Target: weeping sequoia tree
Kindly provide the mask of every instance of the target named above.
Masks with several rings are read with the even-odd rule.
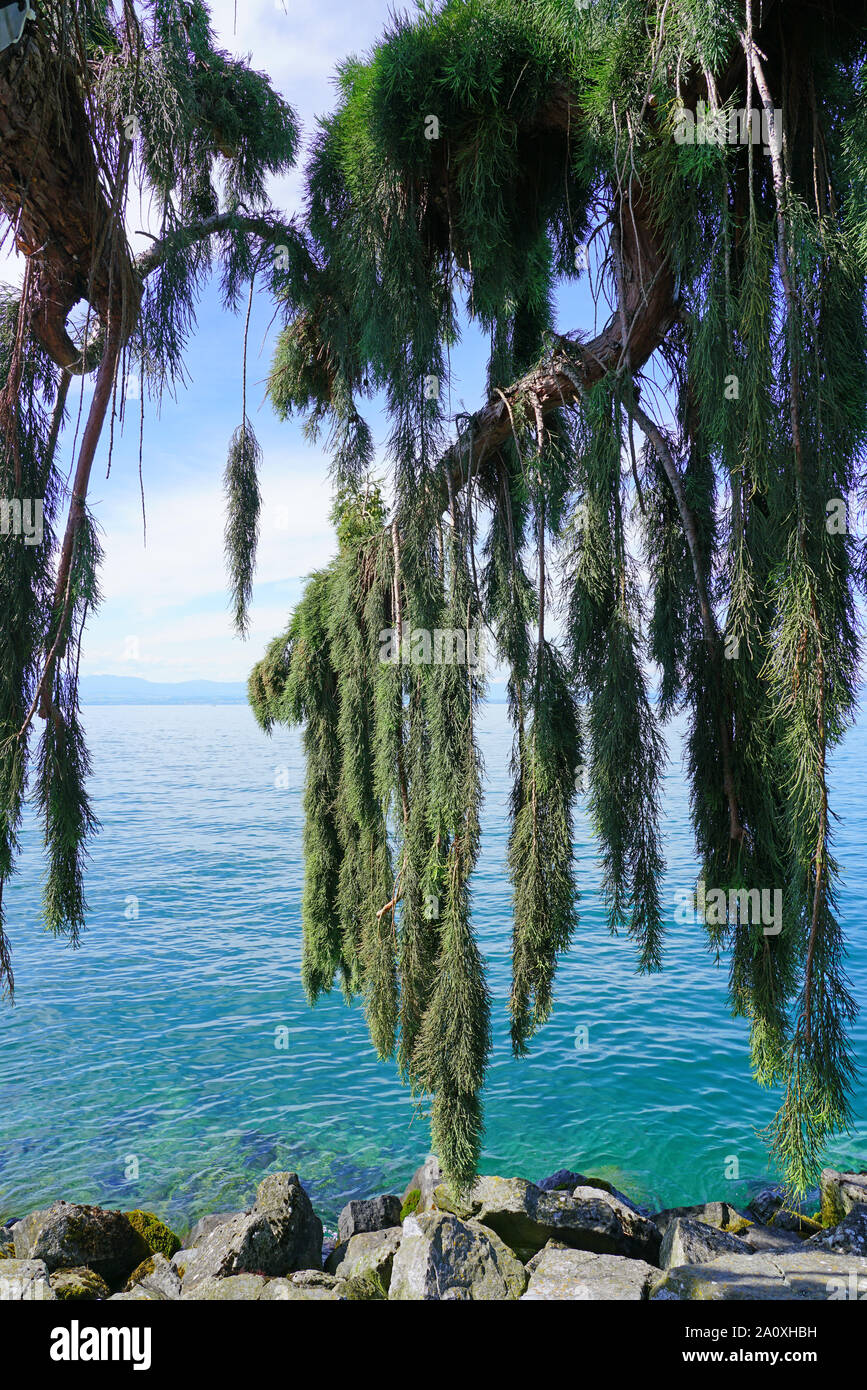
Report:
[[[274,409],[325,435],[332,453],[338,547],[252,673],[249,699],[262,726],[303,725],[306,756],[302,980],[311,1002],[339,981],[348,999],[361,995],[374,1047],[430,1105],[433,1145],[458,1187],[473,1179],[480,1151],[491,1003],[471,918],[471,879],[479,852],[483,771],[475,727],[488,658],[506,670],[514,739],[508,864],[512,888],[511,1046],[521,1056],[551,1012],[556,964],[577,926],[572,817],[577,796],[587,794],[611,930],[632,939],[638,970],[661,969],[665,915],[659,810],[665,720],[686,717],[685,759],[710,955],[728,965],[731,1009],[749,1021],[753,1072],[782,1097],[766,1137],[794,1192],[811,1181],[829,1135],[847,1125],[854,1069],[828,792],[828,760],[854,714],[859,676],[858,591],[867,578],[864,548],[848,523],[863,492],[867,397],[867,46],[862,5],[791,0],[454,0],[397,20],[369,56],[341,67],[336,111],[321,123],[310,151],[304,216],[290,221],[268,205],[266,182],[297,159],[297,121],[264,78],[217,47],[204,3],[45,0],[29,18],[7,4],[0,67],[0,207],[27,269],[0,305],[0,483],[6,516],[2,552],[0,887],[13,874],[27,786],[45,822],[47,928],[76,942],[84,924],[83,869],[94,824],[76,685],[83,628],[98,599],[99,538],[86,498],[95,454],[124,420],[127,371],[135,364],[149,400],[181,381],[198,291],[216,269],[229,308],[262,284],[282,317],[268,388]],[[226,545],[237,627],[246,628],[259,517],[258,448],[240,389],[240,422],[229,448]],[[450,411],[450,353],[468,316],[490,340],[486,400],[472,413]],[[599,312],[593,331],[557,330],[554,296],[569,279],[583,279]],[[128,200],[143,188],[159,232],[137,257],[130,250]],[[377,480],[368,402],[388,415],[389,509]],[[774,928],[748,907],[764,892],[783,896]],[[14,534],[35,498],[42,502],[42,529]],[[0,980],[12,991],[10,948],[0,933]],[[96,373],[87,405],[76,379]]]

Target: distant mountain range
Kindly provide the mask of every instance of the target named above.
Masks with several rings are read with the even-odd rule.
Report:
[[[198,680],[169,683],[159,683],[136,677],[120,677],[105,675],[81,677],[80,692],[82,704],[127,704],[131,705],[172,704],[234,704],[247,702],[246,684],[242,682],[225,682]]]
[[[247,703],[246,683],[197,680],[172,683],[157,683],[138,677],[121,677],[105,675],[81,677],[80,684],[80,702],[84,705],[229,704]],[[505,703],[505,687],[493,682],[488,693],[488,703]]]

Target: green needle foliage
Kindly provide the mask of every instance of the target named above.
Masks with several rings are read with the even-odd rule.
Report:
[[[451,0],[395,21],[368,58],[343,65],[337,111],[323,122],[308,168],[307,236],[320,275],[294,292],[271,372],[274,408],[328,428],[337,484],[362,495],[372,460],[365,401],[381,399],[389,417],[394,507],[380,539],[366,616],[374,724],[369,766],[394,855],[395,891],[379,893],[395,923],[389,951],[397,979],[397,1056],[407,1080],[432,1097],[433,1139],[455,1182],[469,1181],[478,1149],[488,1005],[468,919],[467,875],[477,854],[478,763],[472,744],[473,670],[376,660],[376,628],[470,624],[453,597],[466,584],[468,613],[491,633],[491,656],[504,667],[515,737],[509,870],[514,892],[512,1042],[520,1055],[551,1011],[557,957],[577,936],[571,816],[577,791],[587,793],[612,931],[631,937],[639,970],[661,969],[666,919],[659,813],[665,758],[662,722],[682,711],[687,721],[686,765],[701,883],[724,892],[726,909],[705,914],[710,953],[728,965],[732,1009],[749,1021],[755,1077],[782,1095],[767,1138],[792,1187],[803,1189],[815,1175],[828,1136],[848,1122],[853,1063],[848,1035],[854,1008],[846,981],[832,845],[827,766],[856,708],[860,654],[855,591],[865,578],[864,546],[831,518],[863,497],[867,419],[865,26],[845,8],[707,3]],[[489,335],[488,404],[471,416],[449,410],[449,356],[464,314]],[[601,334],[563,336],[553,308],[558,287],[588,271],[589,291],[613,313]],[[363,632],[331,670],[336,689],[359,682]],[[280,676],[263,701],[255,672],[251,692],[265,722],[283,717]],[[317,918],[304,927],[327,974],[334,961]],[[783,905],[773,929],[752,906],[763,897]],[[440,904],[434,920],[424,920],[425,894]],[[327,862],[325,829],[313,863]],[[328,610],[338,606],[339,560]],[[362,757],[362,712],[352,753]],[[755,140],[741,111],[755,109]]]
[[[225,538],[226,557],[231,583],[235,625],[240,634],[245,635],[249,624],[249,606],[252,595],[261,502],[258,479],[261,451],[249,420],[245,419],[232,436],[224,479],[227,502],[227,516]]]
[[[152,395],[180,379],[198,291],[215,267],[229,308],[255,276],[283,313],[268,389],[278,415],[301,414],[312,438],[324,432],[333,462],[338,547],[250,677],[250,701],[264,729],[301,724],[307,758],[303,978],[311,1002],[335,986],[362,999],[374,1046],[430,1107],[433,1141],[454,1185],[465,1188],[476,1173],[483,1133],[481,1097],[490,1046],[490,999],[472,923],[472,875],[479,856],[482,770],[474,726],[490,660],[504,669],[514,736],[508,865],[513,897],[512,1047],[520,1056],[552,1011],[558,956],[579,939],[572,820],[576,795],[588,795],[611,931],[628,937],[638,970],[661,969],[666,921],[660,827],[665,720],[682,713],[699,882],[725,895],[726,909],[705,914],[709,956],[727,964],[732,1011],[748,1021],[754,1075],[781,1096],[767,1138],[793,1189],[812,1181],[829,1137],[848,1123],[854,1064],[829,791],[829,760],[855,714],[861,657],[857,596],[867,583],[867,556],[850,523],[866,492],[867,33],[855,6],[737,0],[445,0],[393,21],[371,53],[341,65],[336,110],[321,122],[308,158],[305,215],[296,225],[267,207],[266,180],[296,158],[297,125],[266,79],[215,47],[204,3],[151,0],[141,22],[93,0],[79,7],[71,60],[86,116],[94,189],[121,206],[132,157],[163,218],[161,240],[134,263],[108,215],[131,322],[117,351],[137,361]],[[0,640],[3,811],[0,886],[14,869],[33,699],[53,722],[41,745],[38,791],[51,852],[48,924],[75,937],[82,925],[81,854],[92,823],[84,789],[87,761],[75,713],[76,652],[85,613],[97,599],[93,527],[71,514],[60,558],[53,528],[63,489],[52,442],[67,364],[45,353],[27,296],[0,313],[0,458],[7,495],[45,497],[45,540],[31,550],[4,542],[0,584],[11,624]],[[258,515],[257,457],[242,386],[241,426],[230,446],[226,543],[236,621],[246,628]],[[450,358],[467,318],[490,340],[486,401],[472,415],[451,405]],[[583,332],[557,320],[557,296],[580,279],[597,305]],[[375,482],[371,404],[387,415],[388,509]],[[97,288],[95,360],[110,361],[112,316]],[[72,33],[71,7],[56,0],[47,33],[57,55]],[[752,905],[782,897],[773,928]],[[11,982],[8,946],[0,935],[0,981]],[[120,137],[134,111],[139,133]]]

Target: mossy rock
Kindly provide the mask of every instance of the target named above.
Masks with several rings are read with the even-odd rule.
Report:
[[[341,1297],[348,1301],[384,1301],[388,1299],[388,1292],[378,1273],[373,1271],[357,1276],[353,1276],[339,1283],[338,1288]]]
[[[181,1242],[172,1230],[153,1213],[140,1210],[134,1210],[125,1214],[129,1222],[146,1243],[151,1254],[162,1253],[169,1261],[174,1254],[182,1248]]]
[[[739,1217],[722,1226],[722,1231],[730,1235],[740,1236],[755,1224],[745,1217]]]
[[[153,1274],[155,1266],[154,1256],[151,1255],[137,1266],[131,1274],[124,1285],[123,1292],[127,1293],[131,1291],[148,1277]]]
[[[795,1229],[800,1233],[810,1235],[819,1233],[824,1229],[820,1212],[818,1220],[790,1207],[782,1206],[768,1224],[783,1229]],[[781,1216],[787,1219],[785,1223],[780,1220]]]
[[[110,1295],[110,1288],[101,1276],[89,1268],[81,1267],[71,1269],[59,1270],[51,1274],[49,1283],[59,1301],[91,1301],[108,1299]]]
[[[403,1203],[400,1214],[401,1223],[418,1209],[421,1198],[421,1192],[419,1188],[415,1188],[408,1192]]]

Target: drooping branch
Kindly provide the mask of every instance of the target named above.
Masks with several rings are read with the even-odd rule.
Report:
[[[662,235],[649,199],[636,184],[628,193],[629,215],[624,218],[620,254],[623,270],[623,300],[598,336],[584,343],[575,335],[561,338],[549,356],[505,391],[500,391],[474,417],[443,458],[443,468],[450,471],[454,485],[461,489],[487,460],[492,460],[511,434],[514,410],[521,398],[532,397],[543,417],[578,401],[581,389],[588,389],[610,373],[623,368],[628,351],[630,370],[638,372],[663,341],[678,315],[671,270],[666,260]],[[623,318],[628,326],[624,345]]]
[[[224,211],[196,222],[170,229],[135,259],[135,268],[142,281],[161,266],[170,252],[179,247],[188,247],[217,235],[232,231],[238,231],[257,237],[264,243],[277,247],[286,242],[300,243],[299,234],[291,222],[286,224],[264,214],[257,215],[230,211]]]
[[[624,401],[625,407],[648,438],[672,488],[689,550],[700,608],[704,635],[718,689],[717,712],[724,790],[729,809],[730,837],[736,843],[742,843],[745,833],[741,822],[734,780],[732,734],[722,696],[722,661],[720,636],[709,592],[709,584],[695,517],[688,503],[679,471],[671,449],[662,431],[638,402]]]

